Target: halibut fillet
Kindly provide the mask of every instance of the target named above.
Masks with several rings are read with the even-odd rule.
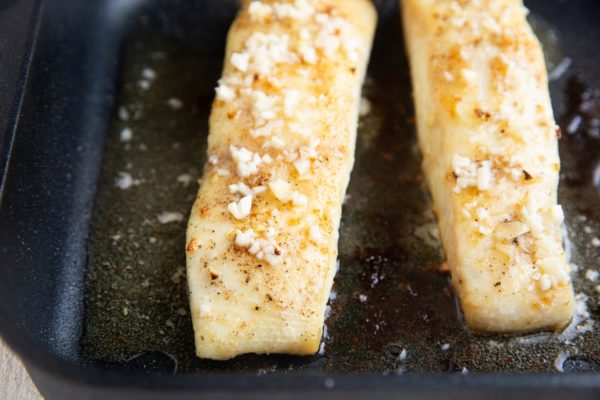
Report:
[[[431,193],[452,280],[460,301],[466,322],[472,329],[484,332],[515,333],[546,329],[557,330],[566,326],[573,317],[574,299],[568,266],[561,238],[562,208],[556,203],[559,168],[557,137],[560,132],[554,121],[548,89],[547,74],[541,47],[526,19],[527,11],[520,0],[401,0],[406,44],[410,61],[419,141],[423,157],[423,167]]]
[[[246,353],[286,353],[300,355],[314,354],[319,348],[324,320],[324,314],[336,270],[338,233],[342,204],[353,163],[360,95],[376,23],[376,13],[369,0],[317,0],[271,1],[245,1],[229,32],[223,73],[212,109],[208,142],[208,158],[198,195],[192,210],[187,231],[187,274],[197,356],[205,358],[224,360]]]

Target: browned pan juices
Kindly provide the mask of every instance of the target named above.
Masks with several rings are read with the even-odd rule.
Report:
[[[575,278],[576,293],[586,293],[590,318],[584,318],[570,335],[542,334],[518,338],[474,335],[462,325],[448,274],[440,270],[443,258],[435,237],[435,228],[428,194],[424,186],[416,142],[410,82],[397,9],[384,10],[363,95],[372,103],[371,112],[360,120],[355,165],[344,208],[339,246],[340,270],[336,276],[323,354],[312,357],[265,356],[249,355],[226,362],[201,361],[194,356],[192,329],[186,299],[184,245],[187,216],[197,190],[197,181],[204,163],[208,115],[222,60],[220,55],[209,55],[153,34],[132,39],[126,44],[122,74],[122,86],[106,150],[90,239],[85,331],[81,343],[84,357],[89,363],[110,369],[149,370],[160,372],[247,371],[252,373],[291,372],[302,369],[332,372],[368,372],[392,374],[410,372],[543,371],[600,369],[600,337],[598,326],[591,323],[598,318],[596,284],[585,278],[587,270],[597,268],[600,248],[592,246],[592,239],[598,235],[598,189],[590,172],[599,159],[600,142],[580,131],[565,136],[561,142],[563,166],[560,196],[566,212],[569,235],[574,245],[572,261],[581,267]],[[552,69],[562,58],[554,36],[543,24],[537,23]],[[570,113],[581,104],[581,88],[572,90]],[[132,140],[120,137],[123,128],[131,128]],[[572,116],[560,118],[563,133]],[[562,101],[561,93],[553,92],[553,101]]]

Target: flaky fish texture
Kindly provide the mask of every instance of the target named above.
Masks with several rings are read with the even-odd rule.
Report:
[[[520,0],[401,0],[406,44],[410,61],[419,141],[423,157],[423,167],[431,193],[453,284],[460,300],[466,322],[472,329],[485,332],[516,333],[538,330],[558,330],[568,324],[573,314],[574,296],[561,236],[562,210],[557,201],[559,162],[556,138],[560,132],[554,121],[548,90],[547,74],[541,47],[526,19],[527,11]]]
[[[360,94],[376,23],[376,14],[369,0],[318,0],[270,1],[245,1],[229,32],[223,73],[212,109],[208,142],[208,158],[198,195],[192,210],[187,231],[187,274],[197,356],[205,358],[224,360],[246,353],[284,353],[300,355],[314,354],[319,349],[326,305],[336,270],[338,231],[343,199],[353,164]]]

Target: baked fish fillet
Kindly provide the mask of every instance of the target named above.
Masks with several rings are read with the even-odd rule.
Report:
[[[187,273],[197,356],[222,361],[244,353],[283,353],[306,355],[315,353],[319,348],[326,305],[336,270],[338,232],[342,203],[353,163],[360,93],[376,23],[376,14],[369,0],[298,0],[294,1],[245,1],[229,32],[223,74],[211,112],[207,162],[199,192],[191,213],[187,234]]]
[[[568,324],[572,317],[574,297],[561,237],[562,209],[557,203],[559,163],[557,137],[560,131],[554,122],[547,84],[547,74],[541,47],[526,20],[527,11],[520,0],[447,1],[443,0],[402,0],[405,37],[411,67],[419,142],[423,156],[423,167],[430,188],[453,283],[459,297],[467,324],[474,330],[486,332],[513,333],[544,329],[557,330]]]

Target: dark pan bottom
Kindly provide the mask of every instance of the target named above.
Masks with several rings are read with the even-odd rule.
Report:
[[[360,121],[355,166],[344,208],[339,248],[340,270],[336,277],[322,354],[311,357],[265,356],[247,355],[225,363],[196,359],[186,293],[184,246],[186,222],[204,162],[208,115],[222,61],[222,54],[193,41],[194,29],[168,30],[183,9],[173,4],[162,16],[163,29],[153,28],[151,15],[141,17],[141,33],[131,35],[125,43],[120,90],[102,164],[101,178],[91,227],[84,331],[81,346],[84,364],[122,372],[175,373],[233,371],[259,374],[310,371],[400,374],[411,372],[511,372],[594,371],[600,370],[600,331],[594,322],[598,308],[595,284],[584,277],[588,269],[598,269],[597,257],[600,250],[590,244],[598,231],[598,188],[588,176],[597,163],[599,141],[584,134],[566,135],[561,142],[563,165],[560,197],[566,211],[569,236],[573,245],[573,262],[581,267],[574,284],[579,295],[580,314],[576,322],[566,333],[505,337],[474,335],[463,326],[447,273],[439,271],[443,258],[435,233],[435,225],[421,173],[415,134],[410,82],[397,7],[393,1],[381,1],[379,28],[364,94],[372,104],[371,113]],[[550,69],[554,69],[566,54],[574,60],[565,76],[587,67],[577,61],[584,50],[571,45],[576,36],[563,31],[563,20],[557,18],[564,3],[531,2],[534,24],[544,44]],[[564,133],[570,121],[565,104],[566,76],[552,83],[553,102]]]

